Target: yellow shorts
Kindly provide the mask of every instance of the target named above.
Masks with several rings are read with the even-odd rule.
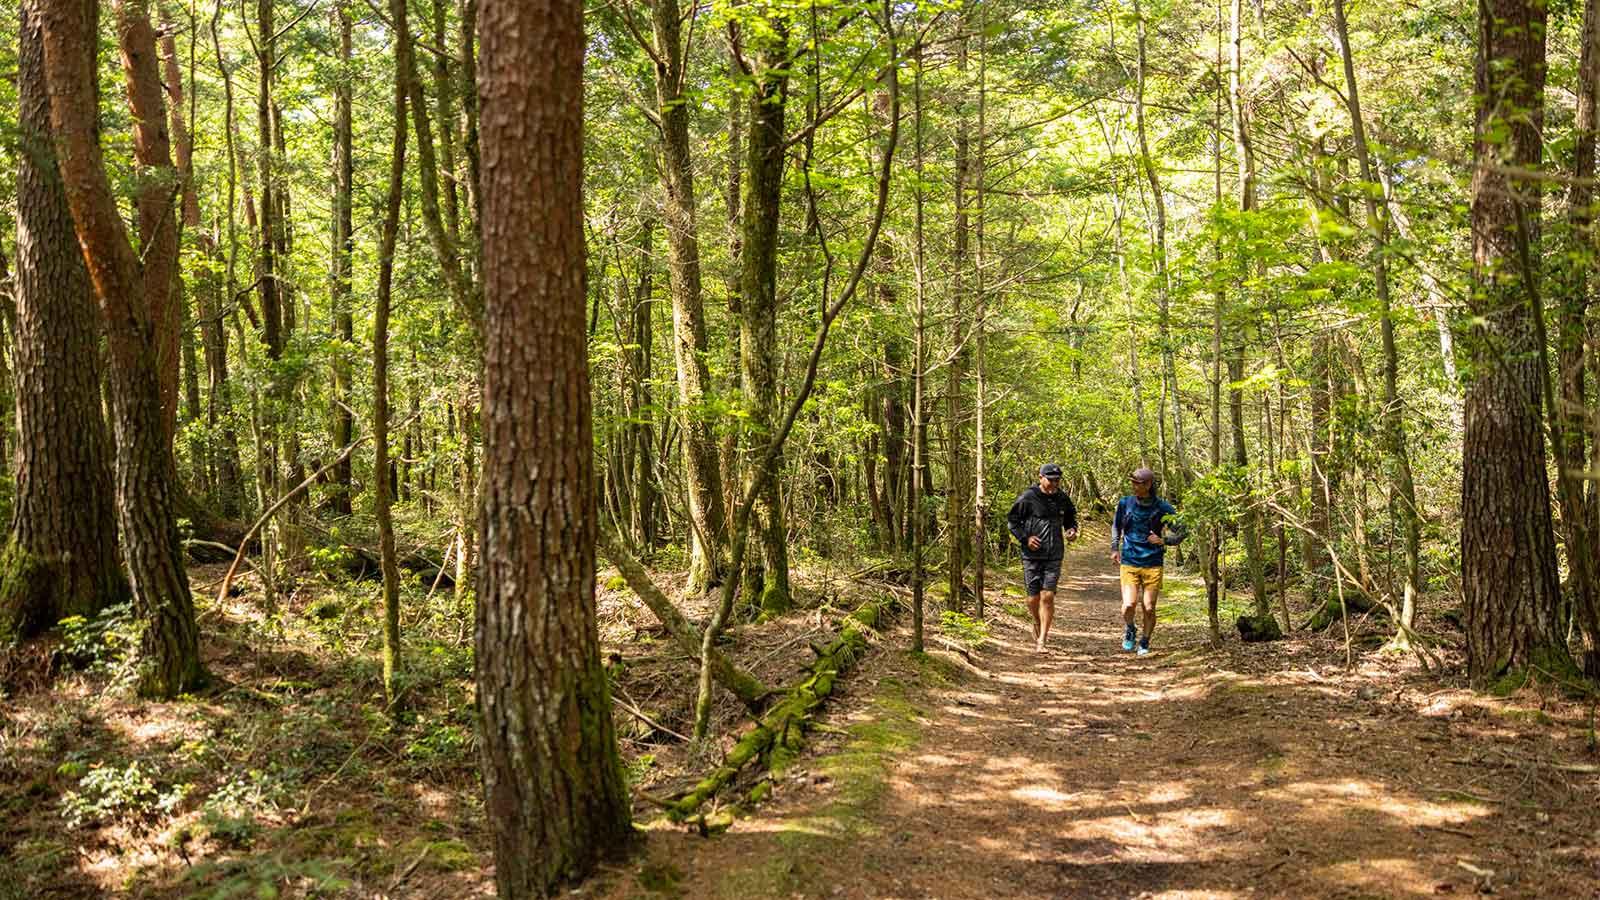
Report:
[[[1138,567],[1126,565],[1121,565],[1120,569],[1122,585],[1129,585],[1142,589],[1154,589],[1159,590],[1163,581],[1163,567]]]

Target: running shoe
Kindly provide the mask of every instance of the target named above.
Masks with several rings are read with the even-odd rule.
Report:
[[[1125,630],[1124,640],[1122,645],[1123,651],[1134,651],[1137,635],[1137,628],[1133,625],[1128,625]]]

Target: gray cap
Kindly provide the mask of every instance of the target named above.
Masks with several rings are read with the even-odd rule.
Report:
[[[1039,470],[1039,476],[1052,479],[1060,479],[1063,473],[1061,467],[1054,463],[1047,463],[1042,465]]]
[[[1133,472],[1131,477],[1135,481],[1147,483],[1153,483],[1155,479],[1155,473],[1150,469],[1146,467],[1141,467]]]

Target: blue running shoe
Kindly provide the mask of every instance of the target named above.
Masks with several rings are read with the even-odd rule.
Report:
[[[1150,653],[1149,642],[1149,638],[1144,638],[1139,641],[1136,653],[1139,656],[1145,656]]]
[[[1137,628],[1133,625],[1128,625],[1125,630],[1124,640],[1122,645],[1123,651],[1134,651],[1137,634]]]

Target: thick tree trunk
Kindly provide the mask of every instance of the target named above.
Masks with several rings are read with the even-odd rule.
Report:
[[[787,95],[787,24],[781,18],[770,21],[770,33],[762,36],[758,70],[750,100],[746,187],[743,206],[743,245],[741,253],[741,368],[745,400],[750,420],[745,443],[749,460],[756,461],[778,425],[778,369],[776,272],[785,142],[785,103]],[[762,549],[763,579],[758,606],[765,614],[786,612],[792,605],[787,558],[787,532],[781,486],[784,458],[781,451],[767,463],[774,476],[765,478],[756,470],[744,472],[745,478],[765,481],[758,497],[755,520]]]
[[[17,227],[16,316],[13,347],[18,443],[16,456],[15,495],[9,539],[0,562],[0,643],[33,636],[68,616],[91,616],[128,598],[129,586],[119,564],[110,450],[100,403],[99,325],[89,278],[73,232],[73,223],[50,142],[50,103],[45,82],[41,25],[32,0],[21,5],[18,65],[20,149],[16,187]]]
[[[686,52],[681,32],[682,18],[677,0],[658,0],[653,5],[654,37],[657,57],[656,78],[657,113],[661,124],[661,175],[666,198],[664,206],[669,252],[670,282],[673,307],[673,342],[683,443],[683,465],[689,514],[691,518],[689,591],[702,592],[719,580],[727,539],[722,480],[713,421],[704,408],[711,393],[708,363],[710,348],[703,302],[702,278],[689,128],[691,107],[684,99]]]
[[[1531,665],[1553,672],[1570,663],[1558,621],[1559,589],[1540,408],[1541,312],[1532,262],[1538,245],[1540,181],[1513,177],[1511,171],[1539,170],[1542,160],[1546,9],[1542,0],[1484,0],[1480,7],[1476,86],[1477,120],[1472,210],[1475,291],[1469,297],[1475,323],[1469,339],[1473,368],[1466,391],[1462,507],[1462,579],[1469,673],[1480,682]]]
[[[198,654],[198,633],[173,512],[177,486],[171,448],[163,427],[158,357],[149,337],[156,332],[148,306],[142,302],[144,278],[121,219],[104,166],[97,128],[95,55],[98,5],[92,0],[62,1],[42,9],[47,83],[51,100],[51,120],[65,192],[105,322],[110,363],[109,382],[117,454],[116,479],[123,552],[133,592],[136,613],[145,625],[140,646],[139,691],[150,696],[169,697],[201,685],[206,677]]]
[[[479,571],[476,643],[482,769],[498,892],[504,898],[541,897],[562,882],[581,877],[632,841],[628,798],[621,772],[595,618],[595,490],[584,307],[585,252],[582,224],[582,5],[571,0],[532,3],[484,0],[481,25],[485,322],[483,559]]]

